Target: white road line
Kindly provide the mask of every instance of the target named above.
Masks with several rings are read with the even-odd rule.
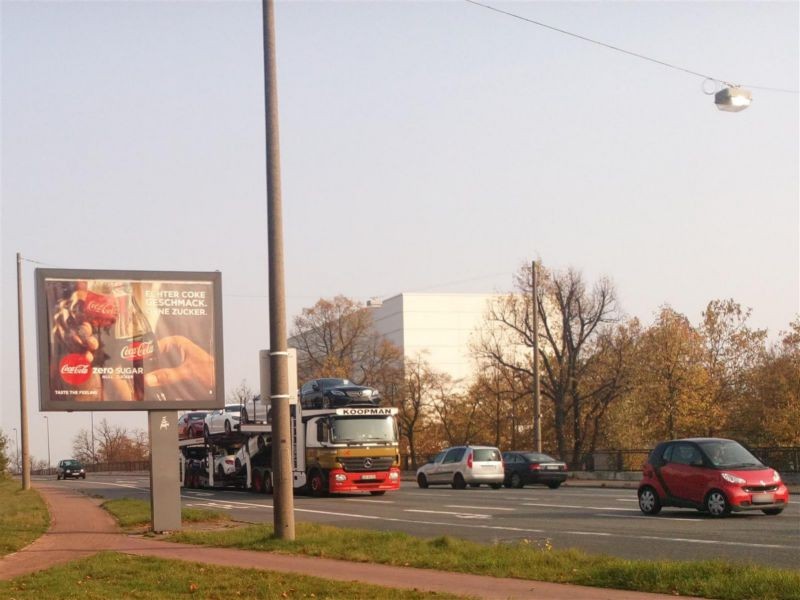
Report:
[[[628,509],[616,507],[601,507],[589,506],[571,505],[555,504],[533,503],[522,503],[523,506],[547,507],[552,508],[567,508],[576,509],[599,510],[625,511],[628,512],[640,512],[636,509]]]
[[[458,505],[445,505],[445,507],[452,508],[461,508],[483,510],[489,510],[508,511],[512,511],[516,510],[513,508],[482,506]]]
[[[139,490],[140,491],[149,493],[150,489],[146,488],[137,487],[132,484],[123,484],[108,482],[100,482],[96,480],[88,481],[82,480],[81,483],[86,484],[97,484],[107,486],[122,487],[122,488]]]
[[[469,513],[446,511],[425,510],[419,509],[404,509],[404,512],[434,514],[452,515],[461,518],[487,519],[491,519],[491,515],[485,514]]]
[[[638,499],[634,498],[616,498],[615,500],[622,502],[638,502]]]
[[[645,519],[653,521],[654,517],[653,516],[635,515],[604,514],[601,513],[595,513],[595,516],[610,518],[639,519]],[[660,518],[667,518],[670,522],[675,521],[686,521],[696,523],[702,523],[703,521],[699,519],[695,518],[665,517]]]
[[[347,498],[346,501],[349,502],[378,503],[376,504],[394,504],[394,501],[386,500],[361,499],[359,498]]]

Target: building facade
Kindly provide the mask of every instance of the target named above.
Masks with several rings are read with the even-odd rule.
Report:
[[[487,310],[491,301],[502,296],[494,294],[459,293],[402,293],[382,301],[371,300],[366,304],[371,312],[376,331],[401,349],[405,357],[412,359],[420,355],[434,370],[449,374],[458,387],[468,387],[475,374],[475,363],[469,347],[476,341],[479,329],[486,324]]]

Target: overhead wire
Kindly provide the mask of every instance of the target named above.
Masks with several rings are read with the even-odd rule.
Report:
[[[676,65],[616,46],[559,28],[524,16],[473,0],[463,0],[466,2],[485,9],[489,10],[572,37],[644,60],[709,80],[723,84],[729,87],[740,87],[744,84],[737,84]],[[745,84],[747,88],[769,91],[798,94],[798,90]]]

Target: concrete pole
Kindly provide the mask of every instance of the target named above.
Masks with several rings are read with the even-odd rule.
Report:
[[[17,265],[18,322],[19,366],[20,419],[20,429],[22,441],[22,490],[30,490],[31,482],[31,469],[29,449],[27,400],[26,385],[25,351],[24,338],[23,315],[22,284],[22,258],[20,253],[16,253]]]
[[[537,265],[535,261],[532,262],[532,303],[533,317],[532,321],[533,355],[533,391],[534,411],[534,448],[536,452],[542,453],[541,424],[541,408],[540,397],[538,331],[538,305],[537,292],[538,282]]]
[[[274,13],[274,0],[262,0],[264,61],[266,139],[268,243],[269,320],[270,336],[270,402],[273,412],[272,464],[274,476],[273,510],[275,535],[278,539],[295,540],[295,526],[293,508],[293,483],[288,374],[288,360],[285,306],[284,265],[278,107]]]
[[[50,442],[49,421],[48,415],[43,415],[46,422],[47,440],[48,457],[47,461],[48,467],[48,471],[51,467]]]

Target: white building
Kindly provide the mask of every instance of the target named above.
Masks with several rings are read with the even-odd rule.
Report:
[[[373,300],[367,303],[372,312],[374,327],[378,332],[400,348],[406,357],[415,358],[420,353],[434,370],[450,374],[456,384],[467,386],[474,376],[475,364],[470,352],[470,345],[476,338],[478,329],[486,324],[486,316],[489,302],[503,296],[495,294],[459,293],[402,293],[382,301]]]

